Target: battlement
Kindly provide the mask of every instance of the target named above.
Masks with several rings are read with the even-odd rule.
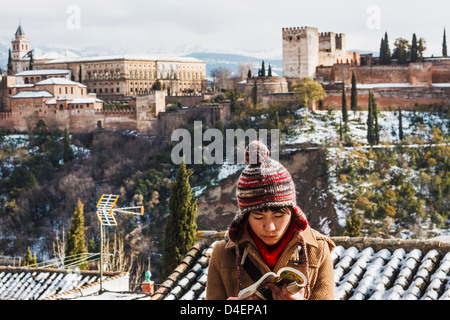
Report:
[[[298,37],[303,36],[305,36],[307,32],[318,32],[317,28],[305,26],[306,27],[296,27],[282,28],[282,33],[284,41],[285,40],[297,40],[301,39]]]
[[[134,108],[127,109],[125,108],[114,108],[112,109],[105,109],[97,110],[96,108],[95,113],[97,115],[115,115],[132,114],[136,114],[136,109]]]
[[[328,32],[321,32],[319,35],[320,38],[329,38],[336,33]]]

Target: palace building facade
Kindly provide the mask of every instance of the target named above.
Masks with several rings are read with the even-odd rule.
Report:
[[[65,58],[33,64],[33,69],[66,69],[72,71],[72,79],[84,84],[88,87],[88,91],[95,94],[105,100],[113,100],[147,94],[151,91],[154,84],[158,81],[168,95],[199,94],[206,88],[206,63],[198,59],[186,57],[167,58],[163,57],[124,55],[109,56]]]
[[[85,84],[89,93],[94,93],[100,98],[106,101],[111,101],[135,97],[139,95],[145,95],[151,92],[154,85],[157,81],[168,96],[200,94],[207,87],[206,72],[206,63],[201,60],[189,57],[172,57],[124,55],[80,57],[70,52],[59,53],[55,52],[44,54],[39,50],[30,48],[30,42],[20,24],[12,41],[11,60],[12,67],[10,74],[14,75],[33,70],[71,70],[71,80]]]

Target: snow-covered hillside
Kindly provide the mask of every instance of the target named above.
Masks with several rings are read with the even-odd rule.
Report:
[[[399,112],[385,111],[380,112],[378,118],[380,129],[380,144],[371,146],[367,144],[367,111],[349,112],[348,133],[349,139],[345,140],[346,146],[340,139],[341,122],[342,116],[341,111],[319,111],[313,112],[303,109],[299,109],[296,114],[301,119],[296,122],[295,133],[285,138],[286,151],[302,148],[324,148],[327,153],[329,178],[329,190],[336,198],[335,207],[340,225],[344,227],[351,209],[352,197],[356,192],[364,192],[375,188],[373,180],[369,178],[356,186],[342,178],[338,173],[338,168],[346,161],[363,161],[368,169],[375,167],[375,160],[367,156],[370,149],[396,148],[399,141]],[[422,112],[402,111],[402,123],[404,138],[404,145],[410,148],[417,148],[436,147],[433,134],[433,127],[439,129],[445,139],[439,143],[448,148],[450,123],[446,114]],[[391,165],[383,178],[386,182],[395,175],[400,173],[405,176],[405,181],[411,181],[412,186],[419,192],[420,178],[422,171],[396,165]],[[419,236],[413,232],[404,231],[398,235],[406,238]],[[429,221],[422,221],[422,226],[432,227]],[[446,230],[433,230],[438,234],[445,234]]]

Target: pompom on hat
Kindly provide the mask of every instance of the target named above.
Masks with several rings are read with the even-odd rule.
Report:
[[[250,143],[245,152],[245,160],[248,165],[242,172],[238,181],[236,194],[239,209],[235,217],[230,226],[228,233],[229,237],[232,241],[236,241],[240,236],[249,212],[266,208],[281,208],[288,207],[292,208],[292,222],[296,224],[296,227],[303,231],[307,226],[308,222],[302,210],[297,206],[296,199],[296,190],[291,175],[285,167],[277,161],[270,158],[270,153],[265,144],[259,141],[254,141]]]

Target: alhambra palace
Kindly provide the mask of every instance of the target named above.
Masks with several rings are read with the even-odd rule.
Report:
[[[128,55],[83,57],[67,55],[41,54],[30,48],[30,42],[20,24],[11,43],[11,71],[0,76],[0,126],[12,132],[28,132],[41,118],[50,127],[66,129],[72,132],[88,132],[99,129],[112,130],[135,130],[140,133],[147,133],[166,136],[192,115],[201,115],[210,125],[229,116],[229,104],[208,104],[206,63],[198,59],[183,57],[160,57]],[[323,33],[312,27],[282,28],[283,76],[242,78],[238,84],[240,89],[248,99],[254,86],[258,87],[258,104],[264,108],[275,102],[284,103],[295,98],[289,90],[292,81],[300,82],[304,77],[312,77],[324,87],[328,97],[321,103],[327,108],[340,108],[342,96],[342,81],[350,94],[352,72],[357,77],[358,103],[363,109],[368,103],[369,90],[374,93],[379,108],[387,110],[391,107],[408,109],[421,104],[432,105],[440,109],[448,109],[450,93],[450,58],[425,58],[419,63],[380,65],[378,59],[369,54],[346,51],[345,34],[329,32]],[[166,106],[174,102],[186,106],[177,112],[166,112]],[[107,107],[116,103],[127,104],[129,108]]]

